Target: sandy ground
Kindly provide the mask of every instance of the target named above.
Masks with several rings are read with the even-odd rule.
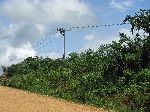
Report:
[[[90,106],[82,105],[71,102],[70,102],[56,98],[52,97],[43,96],[33,93],[31,93],[24,91],[16,89],[8,88],[9,87],[4,87],[0,86],[0,112],[109,112],[102,109],[98,109],[94,107]]]

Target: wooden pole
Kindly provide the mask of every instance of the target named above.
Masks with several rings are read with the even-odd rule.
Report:
[[[64,38],[64,52],[63,59],[65,59],[66,55],[66,40],[65,33],[65,29],[64,32],[64,36],[63,34]]]
[[[62,36],[63,36],[64,40],[64,50],[63,59],[65,59],[66,55],[66,38],[65,34],[66,30],[62,28],[60,28],[56,30],[59,31]]]

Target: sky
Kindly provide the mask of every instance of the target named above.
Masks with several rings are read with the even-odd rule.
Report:
[[[71,27],[78,26],[83,27],[81,26],[86,26],[106,24],[114,24],[121,23],[128,14],[132,15],[140,9],[150,9],[150,0],[0,0],[0,64],[5,66],[9,66],[14,63],[17,63],[22,60],[30,56],[41,56],[45,57],[58,58],[62,57],[63,53],[63,37],[59,32],[55,33],[57,28],[63,28],[67,29]],[[119,39],[119,32],[125,33],[131,35],[130,29],[131,25],[125,25],[121,26],[116,26],[95,28],[77,29],[73,29],[70,31],[66,31],[66,53],[68,54],[72,52],[80,52],[84,51],[89,48],[96,50],[101,44],[106,44]]]

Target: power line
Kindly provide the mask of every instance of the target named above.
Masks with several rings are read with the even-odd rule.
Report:
[[[14,61],[18,61],[25,58],[29,56],[30,55],[25,55],[24,57],[14,58],[8,61],[8,63],[10,63]]]
[[[45,42],[44,39],[47,40],[49,39],[47,38],[51,38],[48,36],[52,35],[56,35],[54,34],[58,33],[58,31],[54,32],[51,32],[45,36],[43,36],[45,37],[40,40],[42,41],[38,41],[36,45],[35,43],[35,47],[41,46],[43,42],[44,43]],[[50,42],[51,42],[51,41],[50,40]]]
[[[116,24],[105,24],[95,25],[81,26],[73,26],[69,28],[67,28],[65,29],[71,30],[76,29],[80,29],[93,28],[105,27],[118,26],[127,25],[131,23],[118,23]],[[59,29],[58,27],[57,29]]]
[[[51,43],[54,38],[51,37],[51,35],[54,35],[59,32],[63,37],[64,39],[64,50],[63,59],[65,59],[66,47],[66,34],[65,36],[66,32],[67,31],[71,31],[75,29],[80,29],[95,28],[100,28],[105,27],[118,26],[127,25],[131,23],[118,23],[116,24],[105,24],[95,25],[81,26],[74,26],[66,28],[57,28],[55,32],[51,32],[45,36],[43,36],[45,37],[41,39],[43,40],[36,42],[38,43],[32,46],[36,49],[31,49],[29,50],[33,50],[37,52],[38,52],[35,47],[42,46],[40,47],[44,47],[42,44],[50,38],[53,39],[49,41]],[[25,57],[20,57],[22,58],[15,58],[10,60],[9,63],[13,61],[17,61]],[[28,55],[24,56],[26,57],[30,56]]]
[[[37,45],[36,43],[35,47],[42,46],[43,48],[42,43],[43,43],[48,40],[48,38],[54,39],[56,38],[48,37],[55,34],[59,32],[62,36],[62,34],[63,30],[68,31],[72,31],[74,29],[82,29],[93,28],[106,27],[116,26],[120,26],[130,24],[128,23],[119,23],[121,24],[118,23],[116,24],[108,24],[94,25],[82,26],[78,27],[80,26],[74,26],[66,28],[57,28],[55,32],[51,32],[46,36],[44,38],[43,37],[41,41],[37,42]],[[52,40],[51,40],[48,42],[52,42]]]

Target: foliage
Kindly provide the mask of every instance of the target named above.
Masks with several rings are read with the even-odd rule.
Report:
[[[149,34],[150,37],[150,26],[149,28],[150,24],[149,22],[150,20],[150,9],[146,9],[142,10],[142,9],[137,13],[135,13],[135,16],[133,16],[127,15],[127,16],[124,21],[124,22],[128,22],[126,21],[130,22],[130,23],[132,26],[131,30],[133,34],[133,30],[138,30],[139,31],[141,29],[145,31],[145,32]]]
[[[150,105],[150,36],[137,36],[133,38],[129,37],[123,33],[119,33],[120,39],[118,42],[114,41],[110,44],[102,45],[95,51],[89,49],[79,54],[77,53],[71,53],[67,59],[55,59],[36,57],[30,57],[26,59],[22,62],[18,64],[12,65],[8,67],[7,74],[8,78],[1,81],[2,85],[18,88],[47,95],[51,95],[74,101],[79,102],[111,109],[122,112],[149,112],[150,108],[149,103]]]

